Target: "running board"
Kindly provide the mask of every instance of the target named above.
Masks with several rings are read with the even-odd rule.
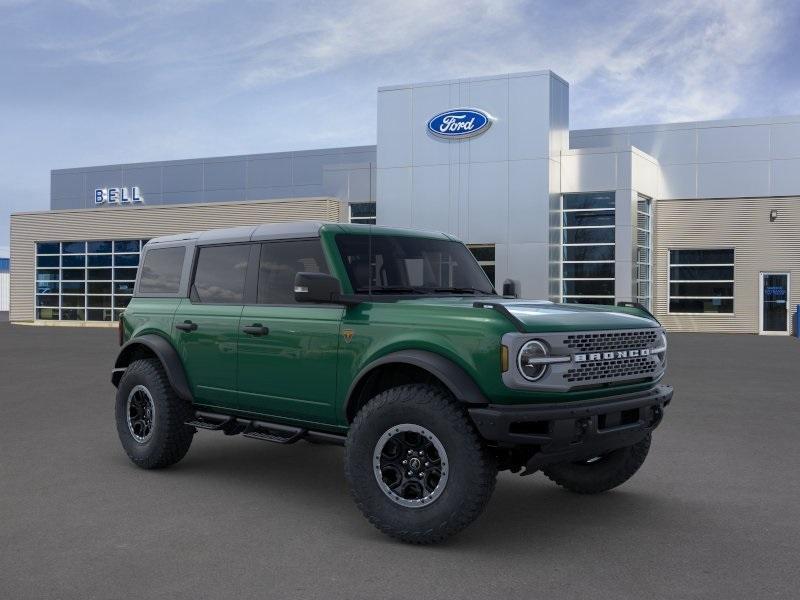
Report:
[[[277,423],[225,415],[203,411],[196,411],[194,419],[186,422],[187,425],[202,429],[214,431],[221,430],[228,435],[234,435],[240,433],[245,437],[282,444],[292,444],[303,438],[313,442],[327,444],[344,445],[346,436],[328,432],[308,430],[304,428]]]

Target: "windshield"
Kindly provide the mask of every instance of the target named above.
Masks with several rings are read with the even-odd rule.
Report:
[[[376,236],[343,234],[336,236],[336,241],[355,294],[428,294],[432,293],[449,294],[494,294],[493,286],[474,257],[462,243],[449,240],[383,235]]]

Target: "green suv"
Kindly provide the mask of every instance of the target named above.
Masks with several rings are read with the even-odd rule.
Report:
[[[153,239],[146,244],[133,298],[120,320],[120,350],[111,379],[117,388],[116,421],[121,444],[134,464],[147,469],[167,467],[184,457],[198,428],[283,444],[304,441],[345,445],[345,474],[358,508],[382,532],[411,543],[436,543],[464,528],[480,514],[492,494],[498,469],[530,474],[540,470],[555,483],[582,495],[603,492],[624,483],[642,466],[673,389],[661,383],[666,364],[666,335],[657,321],[640,306],[565,305],[499,296],[466,246],[447,234],[360,225],[303,222],[215,230]]]

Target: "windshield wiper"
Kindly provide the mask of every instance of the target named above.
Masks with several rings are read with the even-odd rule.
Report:
[[[424,289],[406,286],[380,286],[382,287],[364,288],[357,288],[355,291],[356,294],[402,294],[406,293],[415,294],[423,294],[428,292]]]
[[[472,294],[493,295],[492,293],[481,289],[469,287],[442,287],[440,288],[435,288],[434,291],[438,293],[449,292],[457,294]]]

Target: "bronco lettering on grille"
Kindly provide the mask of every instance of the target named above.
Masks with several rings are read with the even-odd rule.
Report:
[[[606,360],[611,360],[625,358],[632,358],[649,356],[651,351],[646,348],[641,349],[625,350],[597,353],[582,353],[574,355],[574,360],[576,363],[581,362],[590,362]]]

